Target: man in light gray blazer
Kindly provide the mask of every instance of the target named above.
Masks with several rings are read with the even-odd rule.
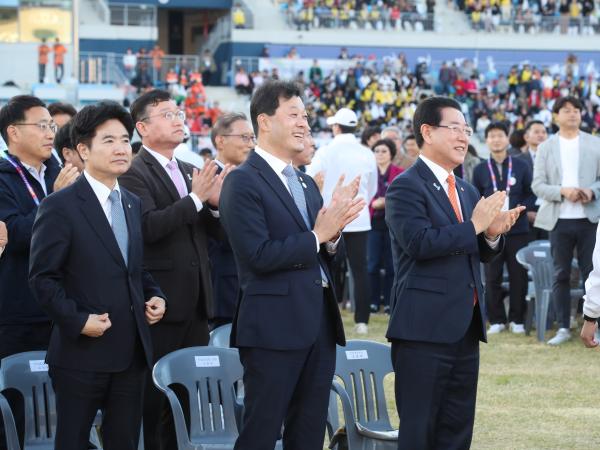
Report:
[[[595,243],[595,235],[600,213],[600,139],[579,130],[583,106],[576,97],[562,97],[556,101],[553,110],[555,121],[559,128],[559,132],[539,145],[534,165],[532,188],[534,192],[542,202],[539,208],[535,222],[535,226],[549,231],[554,268],[553,297],[559,312],[559,331],[548,343],[552,345],[558,345],[570,339],[570,281],[571,267],[575,247],[577,251],[578,263],[583,279],[587,278],[592,269],[592,256]]]

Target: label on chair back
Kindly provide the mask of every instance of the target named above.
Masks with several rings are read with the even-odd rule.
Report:
[[[547,255],[547,253],[543,251],[534,251],[534,257],[539,258],[545,258]]]
[[[345,351],[347,359],[350,360],[355,360],[368,359],[368,355],[367,350],[356,350],[352,351]]]
[[[30,360],[29,363],[30,368],[31,372],[47,372],[48,370],[48,366],[45,362],[44,360]]]
[[[215,356],[195,356],[195,361],[196,367],[220,367],[220,360],[218,355],[213,355]]]

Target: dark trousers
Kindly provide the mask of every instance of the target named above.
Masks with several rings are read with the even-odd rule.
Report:
[[[363,232],[347,232],[343,233],[344,244],[348,263],[351,271],[354,283],[354,291],[353,296],[355,303],[355,323],[368,323],[370,314],[369,301],[369,293],[367,263],[367,241],[368,231]],[[338,273],[341,270],[338,257],[335,261],[334,273]],[[336,279],[339,277],[334,275]]]
[[[0,359],[19,353],[33,351],[47,350],[49,342],[51,330],[51,322],[40,322],[38,323],[15,325],[4,325],[0,326]],[[8,401],[14,416],[18,434],[22,445],[23,447],[24,427],[25,423],[24,418],[24,407],[22,395],[18,391],[9,389],[2,392]],[[0,450],[6,449],[6,442],[4,426],[0,419]]]
[[[559,327],[568,329],[570,325],[570,311],[571,307],[570,282],[572,263],[575,248],[577,252],[577,258],[582,280],[586,280],[593,267],[592,258],[595,240],[597,225],[586,219],[559,219],[550,234],[551,252],[554,265],[553,298],[558,317]]]
[[[431,343],[402,340],[392,340],[392,362],[395,373],[395,383],[396,403],[400,421],[398,450],[465,450],[470,448],[474,423],[479,362],[479,341],[482,327],[478,304],[476,305],[470,327],[464,337],[456,343],[450,344]]]
[[[39,81],[40,83],[44,83],[45,76],[46,72],[46,64],[38,64]]]
[[[55,66],[55,79],[57,83],[61,83],[64,73],[64,64],[58,64],[56,65]]]
[[[371,300],[371,304],[379,306],[381,303],[385,306],[389,306],[389,300],[392,287],[394,274],[393,271],[393,264],[390,238],[388,228],[382,229],[373,229],[368,232],[367,263],[367,268],[370,280]],[[382,287],[380,270],[385,269],[385,274]]]
[[[273,450],[284,423],[283,446],[286,450],[322,450],[324,441],[329,394],[334,372],[336,347],[333,317],[331,299],[324,299],[319,334],[315,343],[307,349],[282,351],[257,348],[240,348],[240,358],[244,368],[244,375],[243,379],[245,390],[243,421],[239,437],[235,445],[235,450]]]
[[[146,450],[169,450],[177,448],[174,423],[169,403],[165,395],[155,387],[150,374],[148,372],[144,397],[143,415],[144,443]],[[154,363],[167,354],[183,348],[197,346],[205,346],[209,343],[208,325],[206,320],[197,316],[186,322],[159,322],[150,327],[152,339]],[[187,391],[178,385],[173,387],[182,405],[184,412],[189,411],[189,403]],[[189,418],[189,413],[184,415]]]
[[[145,379],[148,369],[141,343],[137,343],[130,367],[121,372],[95,372],[50,366],[49,372],[56,395],[57,423],[55,442],[55,448],[62,450],[80,450],[88,448],[89,434],[98,410],[102,410],[102,438],[103,448],[107,450],[136,450],[138,446],[142,414],[142,405]]]
[[[529,239],[530,241],[541,240],[548,240],[549,238],[549,234],[547,230],[540,229],[535,227],[531,224],[530,223],[529,232]]]
[[[504,249],[495,259],[485,265],[486,288],[485,293],[486,305],[490,324],[505,324],[507,320],[503,298],[502,284],[504,263],[506,263],[509,277],[509,312],[508,321],[523,325],[526,311],[526,299],[528,284],[527,270],[515,260],[517,251],[529,243],[529,234],[506,235]]]

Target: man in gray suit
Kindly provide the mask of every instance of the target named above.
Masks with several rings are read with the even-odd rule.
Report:
[[[583,279],[587,279],[592,269],[592,256],[595,243],[595,234],[600,213],[600,139],[579,130],[581,119],[582,105],[578,98],[568,96],[558,99],[555,103],[553,111],[559,132],[539,145],[535,160],[532,187],[534,192],[542,202],[539,208],[535,222],[535,226],[549,231],[554,268],[553,297],[559,311],[559,331],[548,343],[552,345],[559,345],[570,339],[570,279],[572,259],[576,247],[579,268]]]

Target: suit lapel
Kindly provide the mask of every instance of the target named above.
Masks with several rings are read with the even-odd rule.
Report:
[[[128,253],[128,267],[136,267],[133,263],[135,256],[141,254],[141,249],[136,248],[141,241],[137,235],[140,228],[140,224],[132,209],[132,202],[128,192],[121,188],[122,202],[125,214],[129,238],[128,240],[129,244]]]
[[[452,223],[458,223],[458,220],[443,186],[439,182],[433,173],[419,157],[415,165],[416,169],[424,180],[427,188],[448,216]],[[462,205],[462,198],[461,203]]]
[[[460,203],[463,221],[467,221],[471,219],[473,207],[472,202],[468,201],[466,197],[465,187],[466,183],[465,181],[459,178],[456,178],[456,188]]]
[[[562,164],[560,150],[560,142],[558,134],[554,134],[554,140],[552,143],[552,153],[554,161],[553,162],[555,168],[556,168],[558,175],[558,184],[560,184],[562,180]]]
[[[193,174],[192,170],[188,170],[188,167],[183,164],[180,160],[177,160],[178,165],[179,169],[183,176],[188,193],[191,192],[191,183]],[[219,173],[220,171],[216,172]]]
[[[79,197],[82,201],[80,207],[84,216],[89,223],[90,226],[98,236],[100,240],[107,250],[118,263],[124,266],[125,264],[112,229],[100,204],[94,192],[84,176],[81,176],[76,183]]]
[[[276,194],[302,229],[307,231],[307,227],[290,193],[284,186],[281,179],[278,176],[265,160],[253,151],[252,151],[247,159],[249,163],[259,170],[259,174]]]
[[[144,148],[142,148],[139,153],[138,158],[142,158],[143,161],[148,165],[149,169],[153,174],[156,178],[160,180],[171,197],[173,201],[177,201],[181,198],[173,182],[165,170],[155,158]]]

